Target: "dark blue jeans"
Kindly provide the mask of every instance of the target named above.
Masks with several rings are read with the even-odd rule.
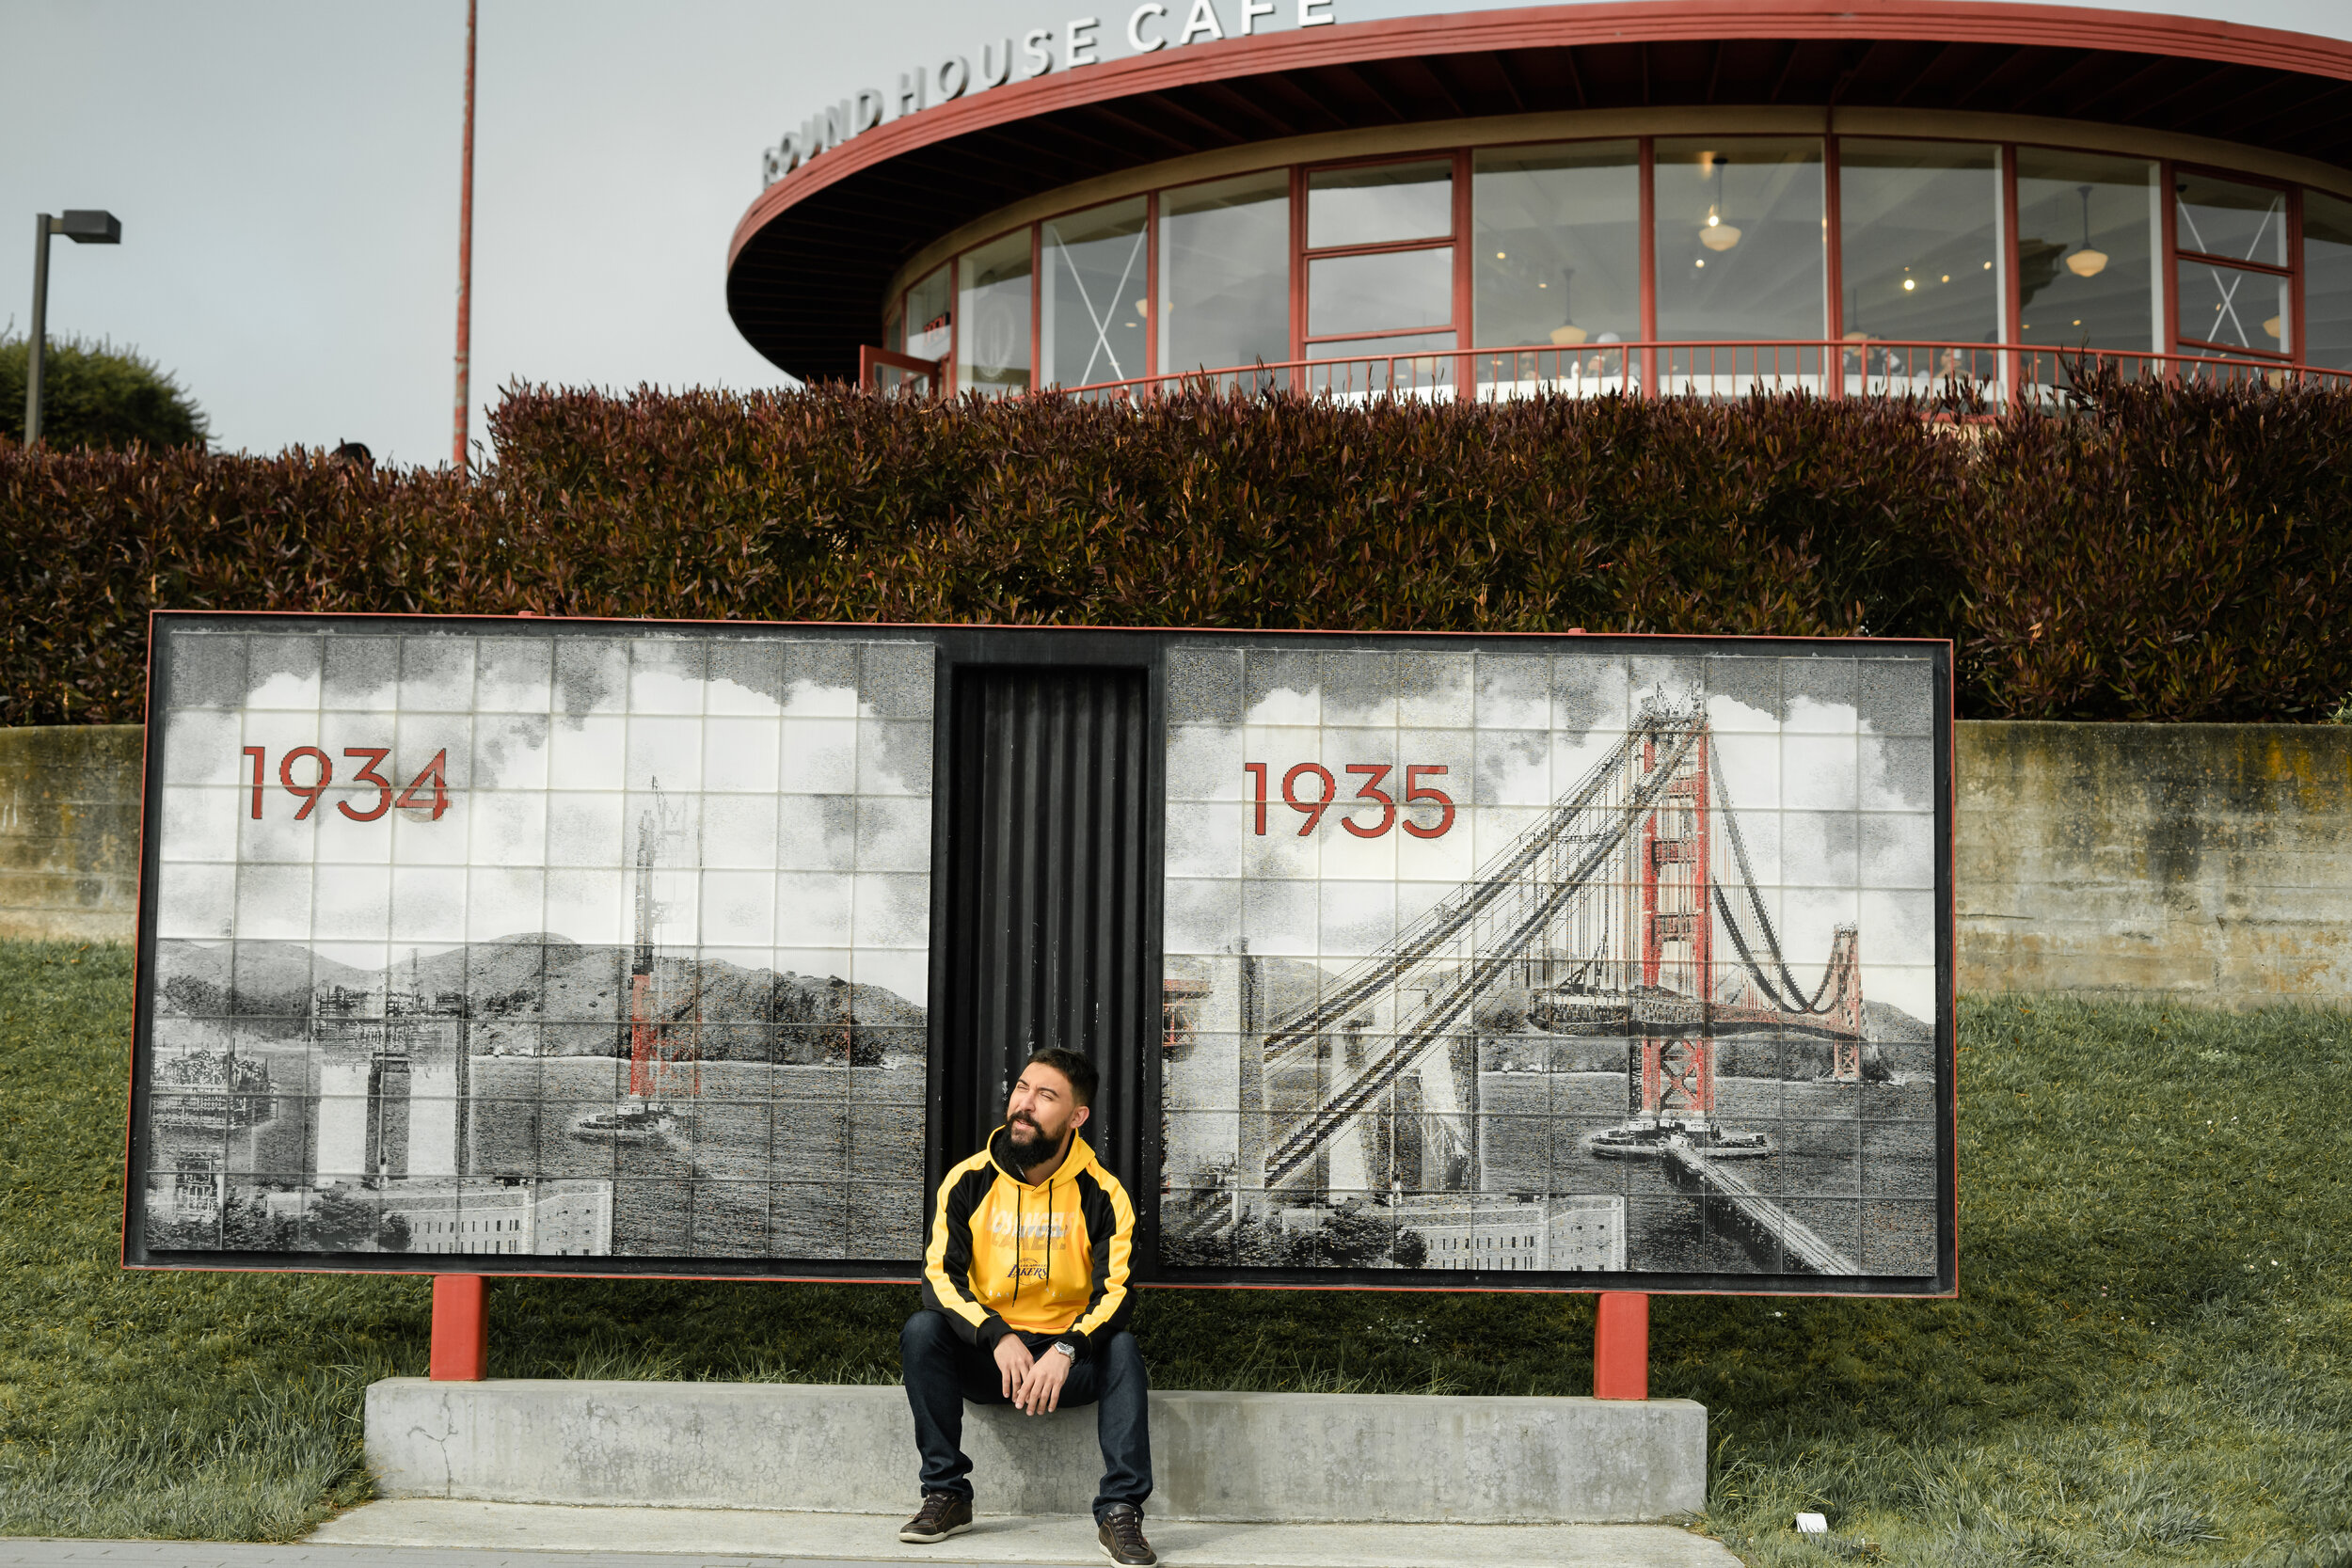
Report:
[[[991,1351],[965,1343],[944,1314],[926,1308],[910,1317],[901,1333],[902,1370],[921,1458],[921,1492],[946,1492],[972,1498],[971,1463],[961,1448],[964,1403],[1006,1405],[1000,1370]],[[1091,1356],[1073,1364],[1058,1401],[1062,1408],[1094,1403],[1105,1472],[1092,1508],[1098,1522],[1112,1504],[1129,1503],[1140,1508],[1152,1490],[1148,1418],[1148,1376],[1134,1336],[1122,1331],[1097,1344]],[[1054,1337],[1022,1334],[1034,1354],[1044,1354]]]

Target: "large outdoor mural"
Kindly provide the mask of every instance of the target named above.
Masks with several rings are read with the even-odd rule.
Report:
[[[140,1240],[149,1253],[913,1260],[921,1253],[934,650],[923,641],[566,626],[222,619],[160,623],[151,712],[149,1028],[135,1132]]]
[[[1120,1102],[1096,1118],[1145,1218],[1137,1272],[1168,1283],[1393,1283],[1932,1292],[1950,1289],[1954,1250],[1948,939],[1948,649],[1930,642],[698,626],[489,619],[170,614],[156,621],[126,1255],[135,1264],[913,1277],[927,1242],[927,1176],[968,1155],[942,1128],[1000,1108],[933,1105],[937,1085],[974,1078],[950,1049],[1014,1062],[1036,1042],[1002,1020],[930,1018],[933,978],[991,946],[958,923],[1013,916],[933,896],[943,855],[1035,864],[1037,910],[1112,908],[1016,839],[1035,814],[964,812],[948,755],[982,762],[934,694],[1009,664],[1144,672],[1165,721],[1137,768],[1115,726],[1057,744],[1163,815],[1158,853],[1124,869],[1150,921],[1061,920],[1055,959],[1157,978],[1076,1026]]]
[[[1507,1276],[1599,1273],[1932,1277],[1939,1259],[1939,837],[1936,651],[1750,644],[1733,654],[1630,656],[1565,637],[1416,652],[1303,649],[1296,639],[1180,644],[1168,658],[1164,1264],[1191,1270],[1428,1270]]]

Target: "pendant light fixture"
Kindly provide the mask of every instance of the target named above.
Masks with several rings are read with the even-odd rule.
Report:
[[[1551,330],[1549,336],[1553,345],[1571,346],[1583,344],[1588,339],[1587,329],[1574,324],[1569,292],[1571,287],[1574,268],[1563,269],[1564,294],[1562,303],[1564,317],[1564,325]]]
[[[1699,232],[1700,243],[1708,249],[1719,253],[1729,250],[1739,244],[1742,236],[1742,230],[1724,222],[1721,215],[1724,203],[1724,170],[1728,162],[1727,158],[1718,155],[1713,160],[1717,187],[1717,197]]]
[[[2093,186],[2086,184],[2078,187],[2082,204],[2083,239],[2081,247],[2065,258],[2065,266],[2077,276],[2087,279],[2096,276],[2105,269],[2109,260],[2107,254],[2090,247],[2087,204]]]

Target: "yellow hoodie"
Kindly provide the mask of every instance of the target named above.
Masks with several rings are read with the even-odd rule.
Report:
[[[1044,1184],[1024,1182],[998,1155],[1006,1130],[998,1128],[983,1151],[948,1171],[939,1189],[924,1278],[923,1303],[947,1316],[964,1340],[991,1350],[1008,1331],[1056,1336],[1085,1358],[1098,1340],[1122,1328],[1133,1311],[1129,1280],[1136,1214],[1121,1184],[1097,1164],[1089,1145],[1073,1136],[1067,1158]]]

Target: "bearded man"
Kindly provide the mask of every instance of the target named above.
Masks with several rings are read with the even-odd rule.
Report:
[[[1158,1560],[1141,1530],[1141,1508],[1152,1490],[1146,1370],[1127,1323],[1134,1305],[1129,1280],[1135,1217],[1129,1196],[1077,1135],[1089,1117],[1099,1076],[1086,1058],[1057,1048],[1034,1052],[1011,1092],[1005,1118],[983,1150],[948,1172],[938,1192],[923,1284],[923,1307],[901,1331],[902,1370],[921,1456],[922,1507],[898,1534],[905,1543],[937,1543],[973,1528],[972,1464],[961,1448],[963,1403],[1009,1404],[1030,1416],[1094,1402],[1104,1471],[1093,1507],[1100,1543],[1113,1563],[1149,1565]]]

